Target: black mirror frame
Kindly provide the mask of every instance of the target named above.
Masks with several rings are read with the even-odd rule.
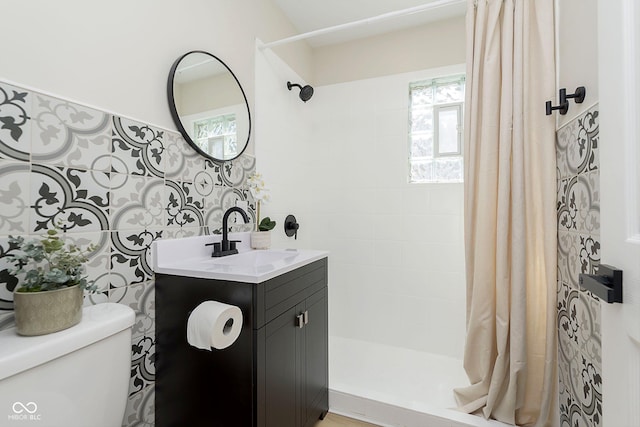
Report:
[[[167,90],[170,112],[175,124],[187,143],[199,153],[206,158],[215,162],[222,162],[234,160],[243,154],[249,144],[251,133],[251,117],[250,110],[247,98],[243,88],[236,76],[226,63],[216,56],[208,52],[200,50],[194,50],[181,55],[173,64],[170,70],[167,85]],[[241,151],[235,157],[227,159],[218,159],[205,152],[197,146],[182,124],[175,104],[174,95],[174,80],[176,69],[183,58],[194,53],[202,53],[211,56],[223,65],[233,77],[237,84],[241,92],[247,109],[248,127],[247,139]]]

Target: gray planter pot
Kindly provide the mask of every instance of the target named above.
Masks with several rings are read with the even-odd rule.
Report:
[[[40,292],[14,292],[14,309],[15,321],[18,334],[27,336],[42,335],[59,331],[70,327],[80,322],[82,315],[83,291],[78,285],[56,290]]]

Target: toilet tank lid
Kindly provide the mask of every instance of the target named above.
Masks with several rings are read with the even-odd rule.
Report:
[[[104,303],[95,305],[83,307],[83,315],[80,323],[70,328],[50,334],[45,335],[28,337],[17,335],[14,327],[0,331],[0,380],[34,367],[94,343],[131,327],[135,319],[135,313],[130,307],[116,303]]]

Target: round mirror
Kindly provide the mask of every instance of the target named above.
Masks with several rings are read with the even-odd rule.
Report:
[[[216,56],[203,51],[192,51],[178,58],[171,68],[167,88],[171,113],[175,123],[187,142],[202,155],[213,160],[223,161],[235,159],[243,153],[249,141],[251,126],[249,107],[245,94],[237,78],[228,66]]]

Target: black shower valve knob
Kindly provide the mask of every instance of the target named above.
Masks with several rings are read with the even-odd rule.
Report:
[[[288,237],[292,237],[293,235],[296,240],[297,240],[297,232],[299,228],[299,225],[294,215],[288,215],[285,220],[284,225],[284,229],[285,233]]]

